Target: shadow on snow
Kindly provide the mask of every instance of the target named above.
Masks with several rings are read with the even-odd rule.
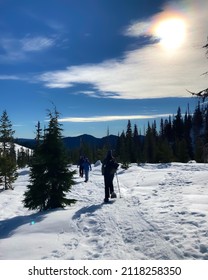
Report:
[[[14,234],[16,229],[26,224],[28,224],[32,225],[43,220],[46,213],[42,213],[41,212],[33,214],[26,216],[18,216],[10,218],[5,220],[1,220],[0,223],[0,239],[8,238]]]
[[[72,217],[73,220],[78,219],[80,218],[82,214],[91,214],[102,208],[104,206],[110,204],[112,204],[116,201],[112,200],[107,203],[102,202],[102,203],[97,204],[89,206],[85,206],[80,209],[77,211],[75,213]]]

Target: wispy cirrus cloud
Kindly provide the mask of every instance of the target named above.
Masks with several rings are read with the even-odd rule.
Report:
[[[204,56],[202,48],[207,36],[206,31],[207,15],[193,8],[194,2],[191,0],[186,9],[181,9],[182,6],[186,7],[187,3],[185,1],[174,1],[174,5],[169,6],[165,6],[162,12],[152,17],[140,22],[135,22],[125,28],[124,36],[128,36],[140,38],[140,36],[153,36],[152,29],[155,22],[163,14],[169,15],[176,6],[186,21],[186,40],[182,46],[174,52],[168,52],[161,48],[159,42],[155,41],[150,44],[151,40],[146,46],[139,46],[133,50],[124,52],[123,58],[107,60],[97,64],[74,65],[62,70],[52,71],[44,73],[38,77],[39,81],[43,83],[47,88],[71,88],[78,84],[89,84],[94,90],[94,92],[85,91],[87,95],[94,97],[105,97],[127,99],[159,98],[166,97],[190,97],[186,90],[187,89],[195,91],[206,87],[207,80],[200,75],[207,70],[207,61]],[[204,0],[198,1],[204,5],[204,11],[208,9],[208,3]]]
[[[21,43],[21,49],[24,51],[28,52],[32,52],[41,51],[53,47],[55,43],[55,39],[54,38],[39,36],[37,37],[28,37],[24,38],[20,41]]]
[[[20,76],[10,75],[0,75],[0,80],[19,80],[23,78],[18,77]]]
[[[132,115],[118,116],[112,115],[114,116],[103,116],[85,117],[72,117],[60,118],[59,121],[62,122],[71,122],[78,123],[97,122],[108,122],[112,121],[129,120],[140,120],[160,118],[169,117],[169,114],[157,114],[155,115]]]
[[[41,52],[46,50],[55,46],[56,42],[56,38],[52,37],[42,36],[26,36],[22,38],[16,38],[9,36],[11,37],[4,37],[0,38],[1,53],[0,58],[0,62],[6,63],[7,62],[19,61],[24,60],[28,58],[28,54],[34,52]]]

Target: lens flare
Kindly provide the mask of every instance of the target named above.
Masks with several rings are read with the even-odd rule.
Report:
[[[156,18],[156,19],[153,25],[152,32],[155,37],[159,39],[159,43],[164,49],[169,50],[175,50],[182,46],[185,41],[186,35],[186,23],[185,18],[180,15],[172,13],[165,13],[160,16],[160,17]]]

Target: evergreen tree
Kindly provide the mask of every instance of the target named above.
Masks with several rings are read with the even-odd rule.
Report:
[[[169,143],[173,143],[174,139],[173,126],[172,121],[170,115],[168,120],[165,120],[164,125],[164,136],[168,141]]]
[[[133,147],[133,136],[131,122],[129,119],[128,121],[126,133],[126,138],[125,136],[126,141],[127,157],[127,161],[129,162],[133,162],[134,156],[133,157],[134,152]]]
[[[157,161],[157,162],[166,163],[173,161],[174,157],[173,158],[173,153],[171,145],[169,144],[167,139],[161,139],[161,137],[158,144]]]
[[[203,156],[203,152],[204,144],[201,138],[199,138],[196,140],[195,147],[195,153],[194,157],[196,161],[202,163],[200,162],[204,162]]]
[[[36,126],[36,141],[37,145],[39,145],[42,138],[42,131],[39,120]]]
[[[180,107],[179,106],[177,113],[173,122],[173,127],[175,139],[177,139],[182,140],[182,139],[184,135],[183,119],[182,116]]]
[[[184,119],[184,137],[187,147],[190,160],[191,159],[193,159],[193,145],[191,136],[192,122],[192,117],[189,112],[186,112]]]
[[[161,139],[164,139],[165,138],[164,125],[164,121],[165,120],[161,119],[160,124],[160,130],[159,135]]]
[[[22,146],[17,152],[17,164],[19,168],[23,168],[28,165],[30,160],[30,156],[29,149],[26,150],[26,152]]]
[[[187,161],[191,159],[190,158],[189,156],[187,143],[184,138],[181,140],[177,139],[175,143],[175,153],[176,159],[174,160],[181,162],[189,162]]]
[[[133,149],[132,154],[133,152],[132,156],[133,162],[137,162],[137,163],[141,162],[141,140],[139,136],[137,125],[135,123],[134,127],[133,138]]]
[[[12,124],[10,120],[6,111],[7,110],[5,110],[2,115],[0,121],[0,180],[1,184],[3,184],[4,189],[13,189],[12,184],[17,178],[18,174],[17,173],[16,160],[16,156],[13,136],[15,132],[12,128]]]
[[[146,133],[144,145],[144,149],[145,161],[149,162],[150,163],[154,163],[156,162],[157,152],[157,137],[156,126],[155,122],[151,127],[148,121],[148,127]]]
[[[129,158],[128,153],[126,142],[126,136],[124,131],[123,131],[120,136],[117,144],[118,146],[117,150],[118,150],[119,159],[124,165],[128,166],[129,162]]]
[[[70,191],[71,187],[75,184],[73,177],[76,171],[69,171],[68,166],[67,157],[67,153],[63,144],[62,139],[62,130],[58,120],[59,113],[55,110],[53,114],[49,111],[49,116],[50,120],[49,123],[48,128],[45,129],[45,134],[42,142],[38,144],[34,152],[34,155],[32,160],[30,176],[30,183],[27,187],[27,190],[24,195],[24,201],[23,199],[24,206],[30,209],[35,209],[44,210],[57,208],[61,207],[62,208],[66,205],[70,205],[77,200],[66,198],[66,194]]]
[[[200,103],[198,103],[198,106],[197,106],[193,115],[193,135],[195,140],[202,134],[203,124],[203,115],[202,111],[200,107]]]

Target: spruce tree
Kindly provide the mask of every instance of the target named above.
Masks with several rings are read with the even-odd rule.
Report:
[[[175,117],[175,119],[173,121],[173,128],[175,140],[182,140],[184,136],[184,125],[182,116],[180,107],[178,107],[177,114]]]
[[[157,136],[156,127],[156,123],[153,124],[152,127],[150,125],[148,121],[148,127],[146,133],[144,144],[144,151],[145,161],[149,162],[150,163],[154,163],[156,162],[157,148]]]
[[[5,190],[9,189],[13,189],[12,183],[17,179],[18,173],[17,175],[16,156],[14,143],[14,139],[13,136],[15,132],[12,128],[12,124],[10,120],[6,111],[7,110],[5,110],[2,115],[0,121],[0,182],[3,186]]]
[[[23,199],[24,206],[30,209],[34,209],[45,210],[49,209],[62,208],[67,205],[70,205],[76,201],[76,200],[65,197],[75,183],[73,179],[75,172],[68,169],[67,154],[66,150],[62,141],[62,131],[61,126],[58,121],[59,113],[55,110],[53,114],[49,111],[49,116],[50,120],[49,123],[48,128],[45,129],[43,140],[39,142],[35,149],[34,154],[31,165],[30,179],[30,183],[27,187],[27,190],[24,195],[24,201]]]
[[[133,156],[134,152],[133,147],[133,136],[131,122],[129,119],[128,122],[126,132],[126,142],[127,156],[128,162],[133,162]]]
[[[26,167],[29,163],[30,157],[29,149],[26,150],[26,152],[22,146],[17,152],[17,162],[18,168],[22,168]]]

